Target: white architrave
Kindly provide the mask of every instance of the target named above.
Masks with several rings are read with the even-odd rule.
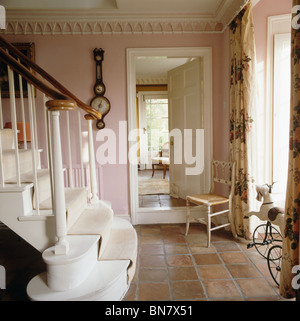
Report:
[[[209,137],[209,150],[206,150],[207,155],[212,158],[212,144],[213,140],[212,121],[212,109],[213,105],[212,94],[212,47],[181,47],[177,48],[127,48],[127,83],[128,105],[128,131],[129,133],[136,128],[136,86],[135,61],[137,57],[146,56],[186,57],[203,57],[204,87],[204,105],[206,110],[204,122],[210,124]],[[132,224],[148,224],[185,222],[185,208],[174,208],[170,209],[158,208],[139,208],[138,203],[138,174],[135,162],[129,163],[130,197],[131,218]],[[136,159],[135,149],[134,146],[135,142],[129,140],[129,160]]]

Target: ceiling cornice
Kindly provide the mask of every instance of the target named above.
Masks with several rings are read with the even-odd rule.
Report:
[[[218,12],[216,17],[198,14],[175,14],[166,16],[162,14],[151,15],[143,14],[130,14],[120,13],[118,14],[114,11],[92,10],[94,11],[82,10],[19,10],[15,9],[7,10],[6,17],[7,27],[3,32],[4,34],[23,35],[33,34],[46,35],[78,35],[101,34],[182,34],[223,33],[227,26],[235,16],[249,0],[234,0],[230,6],[227,0]]]

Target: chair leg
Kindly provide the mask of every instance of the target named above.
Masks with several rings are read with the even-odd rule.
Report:
[[[210,217],[211,212],[211,208],[209,205],[207,208],[207,247],[210,247],[211,239],[211,215]]]
[[[190,209],[189,202],[187,199],[186,204],[186,211],[187,209],[186,216],[186,229],[185,236],[189,235],[188,234],[190,222],[189,218],[190,216]]]

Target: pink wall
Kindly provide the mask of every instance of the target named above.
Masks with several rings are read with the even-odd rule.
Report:
[[[214,137],[215,141],[214,148],[214,154],[218,157],[228,157],[228,146],[227,133],[225,137],[223,132],[228,132],[227,104],[223,100],[224,92],[229,82],[223,78],[226,73],[224,61],[228,59],[223,35],[115,35],[73,36],[49,36],[30,35],[26,36],[5,36],[10,42],[34,42],[36,50],[36,63],[47,71],[84,102],[89,103],[93,95],[93,86],[95,78],[95,67],[93,59],[93,48],[100,47],[105,50],[103,69],[103,76],[106,87],[106,95],[111,103],[111,110],[105,119],[107,128],[112,128],[118,136],[119,121],[127,120],[127,95],[126,72],[126,48],[161,47],[186,47],[211,46],[213,50],[213,67]],[[130,214],[128,165],[103,165],[101,181],[103,188],[100,195],[105,199],[111,201],[115,214]],[[73,161],[78,162],[79,154],[77,153],[73,156]],[[73,139],[73,146],[78,145],[77,135]],[[95,152],[100,143],[95,141]],[[76,116],[70,120],[76,122]],[[40,129],[40,137],[44,135]]]

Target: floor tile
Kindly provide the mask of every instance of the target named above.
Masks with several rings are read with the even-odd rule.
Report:
[[[253,278],[262,277],[262,276],[254,266],[250,264],[236,264],[234,265],[227,265],[227,267],[233,278]]]
[[[232,280],[204,280],[205,287],[209,298],[241,298],[242,300],[242,296],[240,292]]]
[[[220,264],[216,265],[200,265],[198,266],[198,270],[202,279],[229,279],[231,278],[230,275],[227,270],[223,265],[218,265]]]
[[[215,248],[211,246],[212,247],[203,246],[203,244],[191,243],[193,244],[189,244],[190,251],[194,254],[209,253],[214,253],[216,252]]]
[[[276,296],[276,293],[268,283],[267,281],[261,278],[256,278],[258,279],[237,279],[236,281],[245,297],[256,297],[265,296],[263,297],[270,296]]]
[[[165,244],[165,251],[167,255],[174,254],[188,254],[189,252],[189,250],[186,244]]]
[[[169,266],[193,266],[193,263],[191,255],[170,255],[168,256],[167,257],[167,262]]]
[[[216,242],[215,241],[214,246],[218,252],[236,251],[240,251],[240,249],[238,245],[234,242]]]
[[[140,261],[140,266],[143,267],[162,267],[166,266],[165,260],[164,256],[159,256],[155,255],[157,256],[141,256]]]
[[[141,282],[167,282],[168,280],[168,274],[167,269],[153,268],[142,268],[140,269],[139,280]]]
[[[201,299],[205,299],[205,294],[202,286],[200,282],[201,281],[179,281],[177,282],[172,282],[172,290],[173,298],[176,300]]]
[[[140,283],[139,286],[139,300],[144,301],[144,300],[153,301],[153,300],[158,301],[167,301],[171,299],[169,285],[165,283]]]
[[[147,235],[141,236],[140,241],[141,244],[163,244],[163,239],[161,235],[157,235],[155,234],[153,235]]]
[[[170,280],[174,281],[191,280],[198,280],[198,276],[195,268],[193,267],[170,267],[168,268],[169,272]]]
[[[242,263],[249,263],[249,259],[243,254],[244,253],[240,251],[238,252],[226,252],[220,253],[220,255],[225,263],[227,264]]]
[[[142,244],[141,247],[140,254],[143,255],[164,255],[164,246],[161,244]]]
[[[163,239],[165,243],[171,243],[175,244],[176,243],[180,243],[184,244],[186,243],[185,238],[183,235],[175,234],[168,233],[163,235]]]
[[[222,264],[221,260],[220,259],[217,254],[213,253],[208,253],[204,254],[194,254],[193,256],[195,260],[197,265],[203,265],[218,264]]]

